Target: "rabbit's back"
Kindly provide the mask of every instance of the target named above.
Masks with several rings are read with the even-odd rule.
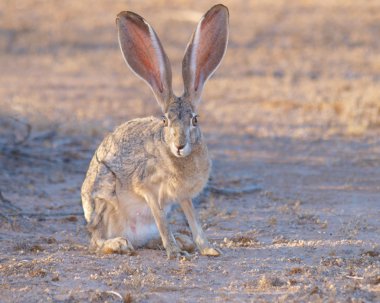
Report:
[[[115,131],[106,136],[97,149],[91,161],[81,190],[82,202],[86,220],[89,222],[94,210],[94,197],[99,196],[109,196],[107,192],[115,192],[116,185],[116,181],[110,182],[104,182],[110,179],[110,174],[123,184],[130,183],[134,176],[143,176],[145,167],[148,160],[144,146],[147,142],[155,140],[153,132],[159,125],[159,120],[152,117],[144,118],[131,120],[117,127]]]
[[[140,118],[131,120],[117,127],[115,131],[107,136],[103,141],[96,152],[95,156],[99,162],[103,163],[116,175],[119,180],[126,180],[132,177],[136,177],[143,178],[146,173],[145,168],[147,163],[157,158],[159,155],[157,151],[161,144],[161,121],[154,117],[149,117],[145,118]]]

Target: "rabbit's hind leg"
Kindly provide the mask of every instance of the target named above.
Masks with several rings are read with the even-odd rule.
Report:
[[[124,230],[125,228],[123,214],[119,209],[119,202],[115,192],[116,184],[116,177],[106,166],[100,163],[98,167],[98,171],[92,188],[91,198],[93,199],[93,210],[88,225],[88,229],[91,235],[90,248],[99,252],[106,253],[124,253],[131,254],[134,250],[132,245],[125,236]]]
[[[95,198],[95,205],[99,206],[99,208],[95,207],[95,211],[96,213],[88,225],[88,229],[91,235],[90,248],[95,251],[107,254],[113,253],[126,254],[132,254],[134,250],[133,246],[124,235],[120,222],[120,217],[114,207],[107,201],[100,198]]]
[[[126,238],[120,237],[110,239],[106,240],[105,239],[101,246],[100,251],[105,254],[113,254],[111,253],[126,254],[132,255],[136,252],[135,251],[133,247],[128,241]]]

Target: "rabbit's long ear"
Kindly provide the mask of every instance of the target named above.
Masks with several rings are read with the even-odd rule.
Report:
[[[215,71],[219,65],[226,51],[228,39],[228,20],[229,14],[228,9],[223,5],[219,4],[212,7],[202,18],[199,22],[195,31],[191,38],[186,50],[182,65],[182,69],[185,91],[185,95],[189,95],[193,101],[195,107],[198,105],[202,92],[203,87],[207,80]]]
[[[118,29],[118,37],[120,47],[126,62],[131,69],[140,77],[147,82],[152,89],[159,104],[164,112],[169,100],[172,95],[172,77],[170,63],[168,58],[161,44],[157,35],[151,26],[140,16],[132,12],[124,11],[118,14],[116,21]]]

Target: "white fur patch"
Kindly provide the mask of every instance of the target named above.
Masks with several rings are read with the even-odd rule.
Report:
[[[189,155],[191,152],[191,145],[188,143],[186,143],[185,147],[182,149],[178,151],[178,150],[174,143],[171,143],[170,145],[170,149],[173,154],[174,155],[179,158],[185,157]]]
[[[160,235],[154,218],[150,208],[144,199],[126,190],[118,191],[118,197],[120,206],[119,211],[123,224],[121,233],[132,245],[135,248],[141,247],[145,245],[151,240],[160,239]],[[166,216],[170,211],[172,204],[165,204],[163,207]]]
[[[92,204],[87,201],[83,201],[82,206],[84,211],[84,215],[87,222],[90,222],[91,218],[91,215],[93,211],[93,209],[91,205]]]
[[[186,143],[185,147],[182,149],[180,151],[181,156],[183,156],[184,157],[189,155],[191,151],[191,147],[189,143]]]
[[[165,64],[164,65],[163,55],[161,49],[159,45],[158,39],[154,31],[150,25],[144,20],[144,23],[148,26],[150,37],[158,59],[159,63],[159,68],[161,76],[161,78],[164,78]]]
[[[194,35],[191,52],[190,67],[192,78],[192,88],[194,85],[195,77],[197,65],[196,67],[197,50],[198,51],[200,36],[200,28],[203,21],[204,17],[202,17],[198,24],[195,32]]]
[[[148,242],[153,239],[160,238],[159,234],[158,229],[155,222],[150,220],[140,219],[137,216],[136,221],[136,222],[132,229],[131,230],[131,226],[127,226],[126,230],[127,238],[132,244],[135,247],[140,247],[144,245]]]
[[[124,237],[128,239],[133,246],[136,247],[142,246],[150,240],[154,238],[158,238],[159,234],[157,229],[156,224],[150,209],[146,202],[142,199],[127,191],[122,191],[117,193],[118,197],[120,206],[119,210],[121,218],[123,222],[123,229],[122,233]]]

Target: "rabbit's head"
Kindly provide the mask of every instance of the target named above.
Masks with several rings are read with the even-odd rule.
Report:
[[[197,109],[200,102],[204,84],[215,71],[220,63],[226,51],[228,38],[228,9],[220,4],[214,6],[201,18],[194,33],[191,38],[186,50],[182,65],[182,71],[184,83],[184,94],[180,97],[176,97],[172,90],[172,77],[170,63],[157,35],[151,26],[140,16],[132,12],[121,12],[116,18],[120,48],[129,67],[150,86],[164,114],[163,119],[163,136],[171,151],[176,157],[185,157],[190,154],[194,145],[199,141],[201,134],[198,123]]]

